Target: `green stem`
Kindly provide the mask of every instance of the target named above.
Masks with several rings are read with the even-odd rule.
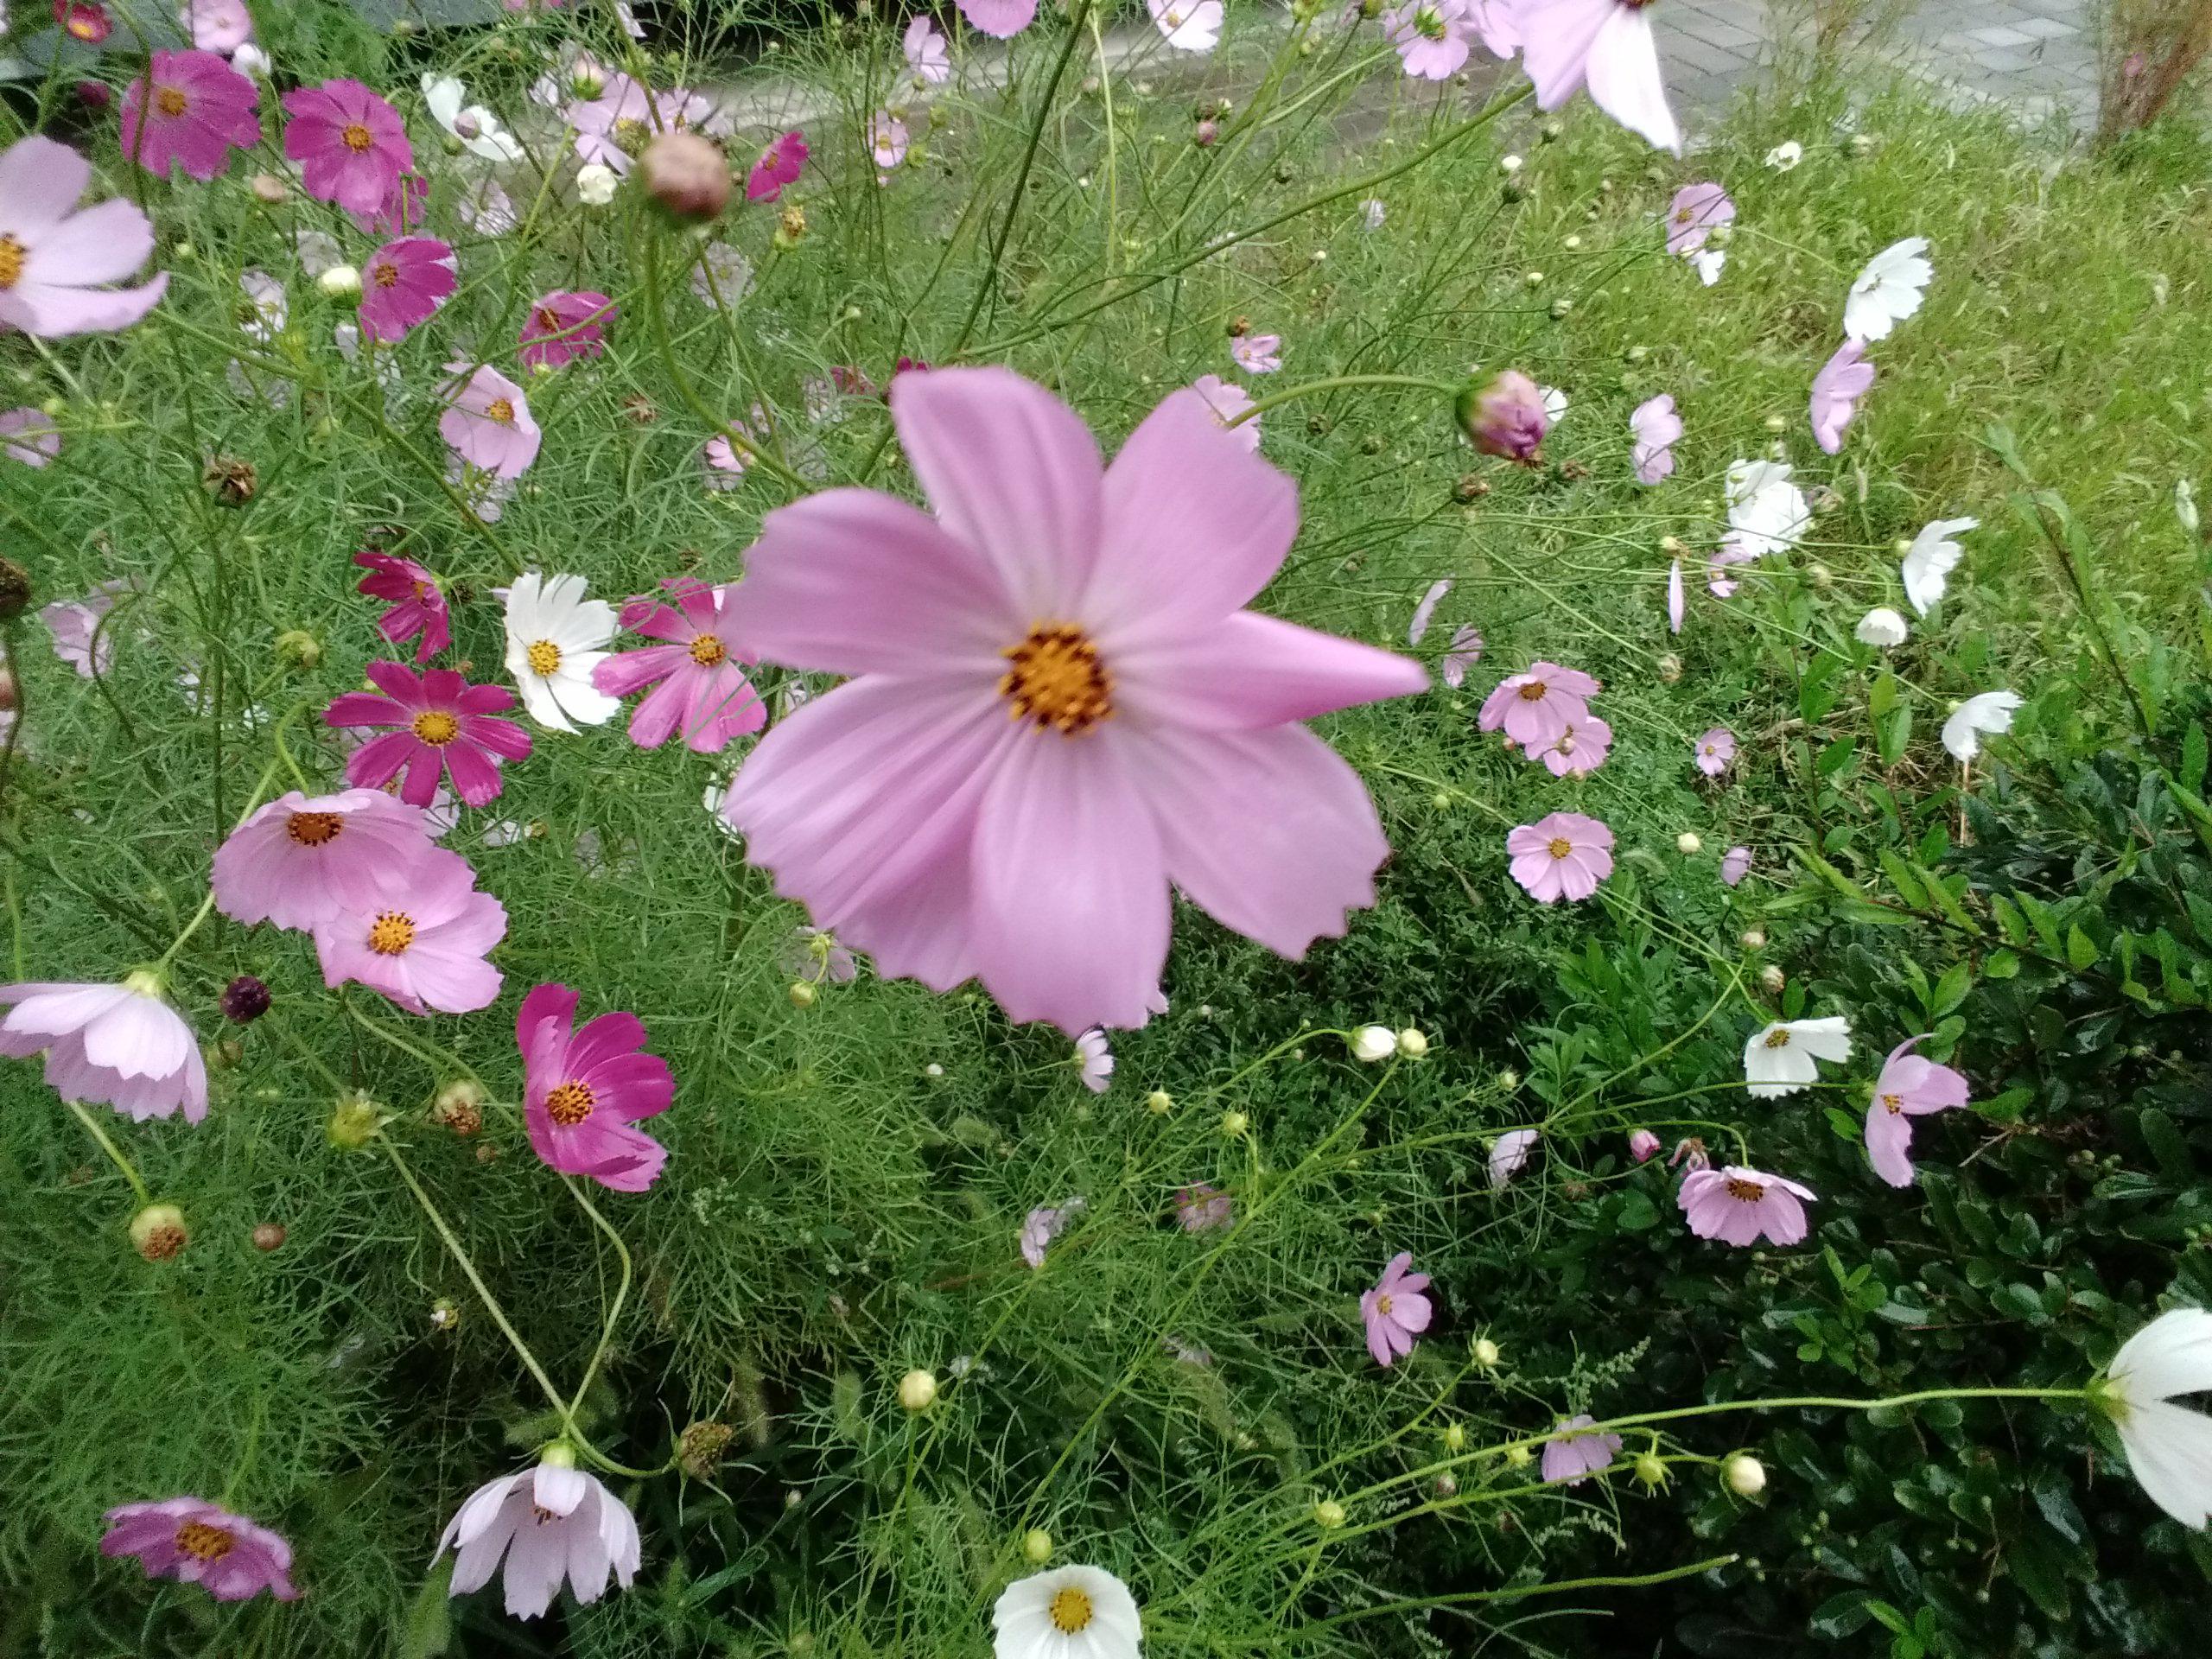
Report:
[[[135,1167],[83,1103],[73,1101],[67,1103],[69,1108],[124,1175],[134,1192],[140,1209],[150,1203],[149,1189]]]
[[[1307,395],[1349,387],[1367,386],[1391,386],[1421,388],[1436,392],[1448,399],[1457,395],[1459,386],[1424,378],[1394,374],[1351,374],[1327,378],[1288,389],[1258,401],[1224,424],[1231,429],[1258,417],[1262,412]]]
[[[563,1181],[571,1196],[613,1246],[620,1263],[620,1277],[614,1300],[603,1324],[601,1333],[568,1410],[571,1420],[581,1408],[607,1351],[624,1308],[632,1281],[632,1257],[619,1233],[611,1226],[573,1177]]]
[[[1736,1562],[1741,1556],[1732,1553],[1646,1574],[1597,1576],[1407,1599],[1357,1609],[1300,1626],[1291,1636],[1337,1628],[1361,1619],[1392,1614],[1601,1588],[1646,1587],[1694,1576]]]

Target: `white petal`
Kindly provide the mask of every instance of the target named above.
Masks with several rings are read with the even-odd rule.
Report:
[[[550,1462],[542,1462],[533,1472],[533,1502],[538,1509],[564,1518],[574,1513],[596,1484],[588,1474],[572,1466],[563,1467]]]
[[[2132,1405],[2118,1428],[2133,1473],[2146,1496],[2173,1517],[2193,1528],[2202,1528],[2212,1515],[2212,1420],[2183,1408],[2157,1401]]]
[[[2113,1381],[2122,1385],[2125,1397],[2132,1403],[2212,1389],[2212,1313],[2198,1308],[2177,1308],[2161,1314],[2124,1343],[2108,1370]]]

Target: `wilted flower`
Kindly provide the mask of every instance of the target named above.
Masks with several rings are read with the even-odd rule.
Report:
[[[1473,625],[1466,625],[1454,632],[1448,649],[1440,663],[1440,673],[1446,685],[1455,690],[1462,687],[1468,669],[1481,659],[1484,647],[1484,635]]]
[[[1662,1141],[1657,1135],[1647,1128],[1639,1128],[1629,1134],[1628,1141],[1630,1153],[1638,1164],[1646,1162],[1662,1149]]]
[[[1767,152],[1764,163],[1771,169],[1779,172],[1793,170],[1802,162],[1804,153],[1802,144],[1794,140],[1787,141]]]
[[[1233,1211],[1231,1198],[1209,1183],[1201,1182],[1178,1190],[1173,1199],[1179,1225],[1186,1234],[1227,1228],[1232,1224]]]
[[[1453,585],[1450,578],[1438,580],[1431,584],[1417,604],[1409,621],[1407,638],[1408,645],[1418,645],[1425,636],[1435,609],[1443,598],[1448,594]]]

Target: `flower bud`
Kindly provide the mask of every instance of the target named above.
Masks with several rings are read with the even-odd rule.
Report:
[[[1377,1025],[1359,1027],[1352,1035],[1351,1041],[1351,1053],[1361,1063],[1374,1064],[1387,1059],[1397,1050],[1397,1036],[1388,1027]]]
[[[182,1211],[170,1204],[151,1204],[139,1210],[129,1224],[129,1237],[138,1254],[149,1262],[167,1262],[177,1256],[186,1248],[189,1236]]]
[[[1631,1132],[1628,1138],[1630,1153],[1638,1164],[1646,1162],[1661,1150],[1662,1143],[1658,1135],[1649,1128],[1640,1127]]]
[[[1224,1136],[1234,1139],[1243,1137],[1249,1131],[1249,1117],[1241,1110],[1230,1110],[1223,1113],[1220,1121],[1220,1128]]]
[[[1426,1057],[1430,1047],[1424,1033],[1416,1028],[1408,1027],[1397,1032],[1395,1039],[1397,1052],[1402,1057],[1410,1059],[1419,1059]]]
[[[461,1309],[449,1299],[441,1298],[434,1302],[428,1316],[429,1323],[434,1331],[441,1332],[448,1332],[457,1328],[461,1318]]]
[[[1671,652],[1661,657],[1657,667],[1658,675],[1662,683],[1672,684],[1680,681],[1683,670],[1681,659]]]
[[[1516,1468],[1526,1468],[1534,1459],[1533,1454],[1527,1446],[1516,1444],[1507,1448],[1504,1456],[1509,1465]]]
[[[1510,1068],[1500,1071],[1496,1077],[1496,1085],[1501,1092],[1509,1095],[1516,1091],[1521,1081],[1517,1073]]]
[[[1052,1548],[1052,1541],[1048,1531],[1042,1529],[1032,1529],[1025,1534],[1022,1548],[1025,1559],[1032,1564],[1041,1566],[1050,1560]]]
[[[327,268],[316,279],[317,289],[324,296],[334,300],[358,300],[361,291],[361,277],[358,268],[349,264],[338,264]]]
[[[1646,1452],[1635,1457],[1632,1465],[1635,1478],[1647,1488],[1655,1491],[1663,1490],[1669,1483],[1669,1476],[1663,1460],[1655,1452]]]
[[[1332,1499],[1324,1499],[1314,1506],[1313,1517],[1317,1524],[1325,1529],[1332,1530],[1341,1528],[1345,1524],[1346,1514],[1342,1503]]]
[[[1193,141],[1199,148],[1211,148],[1217,142],[1219,131],[1217,122],[1209,118],[1198,121],[1194,130]]]
[[[1678,852],[1684,856],[1693,856],[1700,852],[1702,845],[1701,838],[1694,833],[1686,831],[1677,836],[1676,845]]]
[[[817,988],[812,984],[804,981],[796,981],[787,988],[787,999],[795,1008],[804,1009],[812,1007],[817,1000]]]
[[[287,1230],[280,1223],[264,1222],[256,1225],[251,1230],[251,1240],[253,1249],[264,1253],[270,1253],[281,1248],[286,1241]]]
[[[274,642],[274,649],[278,660],[284,664],[311,670],[319,664],[323,649],[313,634],[303,630],[293,629],[278,633]]]
[[[1454,1422],[1446,1429],[1443,1438],[1446,1451],[1456,1453],[1464,1450],[1466,1440],[1465,1431],[1462,1425]]]
[[[1767,936],[1762,928],[1753,927],[1745,930],[1739,937],[1739,944],[1747,951],[1756,951],[1764,948],[1767,943]]]
[[[1785,433],[1788,429],[1789,423],[1786,418],[1779,415],[1770,415],[1764,422],[1764,429],[1770,435],[1779,435]]]
[[[716,218],[727,206],[732,190],[728,162],[711,142],[695,133],[667,130],[652,138],[638,161],[637,175],[645,192],[675,219],[684,224],[702,224]]]
[[[1831,569],[1824,563],[1816,561],[1808,565],[1806,571],[1808,580],[1816,590],[1826,591],[1832,589],[1834,584],[1834,577]]]
[[[1165,1115],[1172,1109],[1173,1103],[1173,1096],[1166,1090],[1154,1090],[1147,1095],[1146,1103],[1148,1110],[1154,1115]]]
[[[735,1432],[728,1425],[708,1419],[690,1423],[680,1434],[678,1444],[678,1465],[690,1478],[703,1480],[709,1478],[719,1465]]]
[[[1487,1370],[1496,1369],[1502,1361],[1502,1352],[1497,1344],[1489,1338],[1476,1338],[1471,1344],[1471,1357],[1478,1368]]]
[[[326,1136],[332,1146],[342,1150],[360,1150],[376,1136],[381,1126],[379,1110],[374,1102],[362,1096],[352,1096],[338,1103],[326,1126]]]
[[[223,1014],[232,1022],[242,1025],[252,1022],[268,1011],[271,1001],[270,994],[264,982],[252,976],[239,976],[232,980],[219,995],[219,1005]]]
[[[249,180],[249,188],[256,200],[267,206],[283,206],[289,198],[289,189],[283,179],[273,174],[257,173]]]
[[[620,181],[619,176],[611,168],[601,163],[592,163],[580,168],[576,176],[576,188],[579,201],[587,207],[601,207],[612,203]]]
[[[1761,969],[1760,982],[1763,989],[1769,995],[1779,995],[1784,987],[1785,976],[1782,969],[1773,964],[1769,964]]]
[[[1455,399],[1454,414],[1463,432],[1479,452],[1525,464],[1535,461],[1550,423],[1540,390],[1533,381],[1518,371],[1506,370],[1497,375],[1486,385],[1471,382]]]
[[[1745,1452],[1735,1452],[1726,1459],[1721,1466],[1721,1477],[1729,1491],[1739,1497],[1754,1498],[1764,1491],[1767,1473],[1760,1461]]]
[[[0,621],[12,620],[28,608],[34,592],[29,574],[23,565],[12,559],[0,557]]]
[[[803,206],[793,203],[784,207],[780,214],[778,228],[772,234],[772,240],[779,250],[788,251],[796,246],[806,235],[807,223]]]
[[[898,1398],[902,1408],[910,1413],[919,1413],[929,1408],[937,1398],[939,1386],[932,1372],[923,1369],[915,1369],[906,1373],[898,1384]]]

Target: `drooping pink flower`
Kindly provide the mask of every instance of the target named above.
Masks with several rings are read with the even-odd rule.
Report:
[[[148,70],[132,81],[124,92],[121,131],[122,149],[155,176],[168,178],[173,167],[198,180],[211,180],[227,169],[232,149],[251,149],[261,142],[257,85],[213,52],[200,50],[157,50],[151,54]]]
[[[868,146],[873,163],[880,172],[887,172],[899,166],[904,160],[908,149],[909,135],[905,123],[887,111],[880,110],[872,117],[868,125]]]
[[[1680,1165],[1688,1173],[1710,1169],[1711,1161],[1705,1141],[1700,1137],[1688,1136],[1680,1141],[1668,1164],[1669,1169]]]
[[[1179,1189],[1173,1197],[1178,1224],[1184,1232],[1192,1233],[1227,1229],[1233,1222],[1233,1205],[1230,1195],[1209,1183],[1201,1182]]]
[[[499,900],[475,887],[474,872],[461,855],[437,849],[416,861],[403,882],[378,898],[376,908],[350,911],[326,918],[312,930],[326,982],[332,989],[352,981],[379,992],[410,1014],[467,1014],[485,1007],[498,997],[503,976],[485,957],[506,932],[506,914]]]
[[[448,365],[458,377],[442,390],[448,406],[440,419],[439,430],[448,444],[465,462],[501,479],[515,479],[530,467],[538,452],[543,437],[520,386],[486,364],[470,371],[466,364]]]
[[[357,786],[379,788],[404,771],[400,798],[414,806],[429,807],[442,773],[449,773],[454,791],[471,807],[481,807],[500,793],[500,764],[526,758],[532,748],[529,734],[516,722],[494,716],[514,703],[513,693],[502,685],[467,683],[455,671],[433,668],[418,674],[401,664],[378,661],[368,664],[365,674],[379,692],[347,692],[334,699],[323,716],[329,727],[385,728],[384,734],[365,741],[347,760],[347,780]]]
[[[160,1501],[125,1503],[105,1512],[108,1529],[99,1544],[101,1554],[110,1558],[137,1557],[149,1577],[198,1584],[218,1601],[244,1601],[268,1592],[279,1600],[296,1600],[301,1592],[290,1583],[291,1549],[286,1541],[273,1531],[197,1497],[187,1495]]]
[[[1630,1134],[1628,1140],[1629,1150],[1637,1164],[1646,1163],[1662,1149],[1661,1137],[1647,1128],[1639,1127]]]
[[[1058,1206],[1040,1206],[1029,1211],[1017,1236],[1020,1253],[1031,1269],[1042,1269],[1048,1247],[1064,1230],[1075,1216],[1086,1207],[1084,1198],[1071,1196]]]
[[[1545,1444],[1539,1467],[1543,1479],[1548,1484],[1580,1484],[1592,1475],[1608,1467],[1624,1444],[1618,1435],[1594,1431],[1595,1420],[1586,1413],[1557,1420],[1554,1429],[1563,1432]]]
[[[315,86],[296,88],[284,95],[281,104],[291,118],[283,133],[284,155],[302,165],[302,181],[308,194],[358,215],[373,214],[385,207],[414,159],[403,120],[389,103],[358,80],[335,78]]]
[[[1965,1106],[1971,1096],[1967,1079],[1959,1071],[1921,1057],[1910,1052],[1928,1037],[1924,1033],[1900,1044],[1889,1053],[1872,1092],[1864,1129],[1870,1164],[1887,1184],[1900,1188],[1913,1185],[1916,1173],[1909,1154],[1912,1135],[1911,1117]]]
[[[1558,739],[1544,747],[1528,751],[1531,759],[1539,760],[1554,777],[1586,775],[1603,765],[1609,753],[1613,734],[1608,722],[1594,715],[1586,714],[1580,719],[1570,719]]]
[[[1844,432],[1854,416],[1858,400],[1868,391],[1875,378],[1875,365],[1865,360],[1866,342],[1853,339],[1846,341],[1815,376],[1811,392],[1810,419],[1816,440],[1824,452],[1833,455],[1841,450]]]
[[[591,1605],[605,1595],[610,1579],[626,1589],[632,1583],[641,1560],[641,1537],[630,1510],[597,1478],[574,1467],[575,1452],[564,1442],[550,1448],[536,1467],[496,1478],[472,1494],[444,1530],[436,1554],[456,1551],[449,1593],[460,1596],[481,1589],[505,1559],[504,1606],[511,1616],[529,1620],[546,1613],[565,1580],[579,1604]]]
[[[34,133],[0,151],[0,327],[47,338],[124,329],[138,321],[160,301],[169,276],[162,271],[135,289],[106,288],[139,269],[154,246],[153,229],[144,213],[130,201],[117,197],[79,211],[76,205],[92,179],[91,165],[73,149]]]
[[[1472,625],[1466,625],[1456,631],[1440,663],[1440,674],[1446,685],[1456,690],[1463,685],[1467,670],[1480,660],[1484,649],[1484,640],[1479,630]]]
[[[1698,770],[1707,777],[1718,777],[1726,770],[1737,754],[1737,741],[1732,731],[1716,726],[1704,733],[1695,742],[1695,761]]]
[[[1580,814],[1554,812],[1532,824],[1516,827],[1505,838],[1511,876],[1535,899],[1548,905],[1564,899],[1574,903],[1588,898],[1612,871],[1613,834],[1605,823]]]
[[[423,811],[377,788],[354,788],[312,798],[295,790],[263,806],[228,836],[214,854],[211,880],[218,909],[246,926],[267,921],[281,928],[306,930],[348,912],[372,912],[405,884],[427,856],[454,857],[435,848]]]
[[[380,245],[362,267],[359,313],[363,336],[371,341],[396,342],[435,312],[458,285],[454,252],[448,244],[429,238],[405,237]]]
[[[1646,0],[1522,0],[1519,18],[1525,68],[1535,87],[1539,109],[1555,110],[1586,82],[1592,101],[1614,120],[1659,148],[1680,153],[1681,132],[1668,105]]]
[[[1541,387],[1516,370],[1504,370],[1482,385],[1470,385],[1459,397],[1454,410],[1463,431],[1478,452],[1530,466],[1540,459],[1541,445],[1553,422]]]
[[[518,359],[526,366],[561,366],[577,358],[598,356],[603,353],[605,329],[616,315],[617,308],[608,295],[593,290],[562,290],[543,295],[531,304],[519,335]]]
[[[1475,30],[1472,6],[1469,0],[1408,0],[1407,3],[1382,13],[1380,22],[1383,35],[1398,52],[1406,75],[1433,80],[1445,80],[1462,68],[1471,54]]]
[[[744,665],[751,661],[730,637],[726,613],[735,585],[711,588],[694,578],[671,578],[663,583],[676,601],[674,607],[649,598],[632,599],[623,607],[620,620],[623,628],[664,643],[611,656],[593,668],[593,684],[609,696],[623,696],[649,685],[657,686],[632,711],[629,735],[640,747],[655,749],[677,732],[695,753],[721,753],[734,738],[760,731],[766,723],[766,707],[745,675]]]
[[[21,1059],[45,1053],[44,1080],[67,1101],[107,1103],[137,1122],[181,1113],[188,1123],[199,1123],[207,1113],[207,1082],[200,1051],[189,1027],[163,998],[161,981],[149,971],[135,971],[119,983],[28,982],[0,987],[0,1003],[10,1008],[0,1023],[0,1054]]]
[[[1428,1274],[1409,1272],[1411,1253],[1402,1251],[1389,1262],[1375,1287],[1363,1293],[1359,1302],[1369,1351],[1378,1364],[1387,1368],[1411,1352],[1420,1334],[1427,1329],[1433,1319],[1432,1301],[1425,1294],[1431,1281]]]
[[[226,57],[252,38],[253,27],[251,16],[241,0],[186,0],[179,13],[179,20],[196,48]]]
[[[1686,591],[1681,561],[1678,557],[1670,561],[1666,589],[1666,609],[1670,633],[1680,634],[1686,617]]]
[[[1733,846],[1724,854],[1720,866],[1720,874],[1725,885],[1732,888],[1738,885],[1748,873],[1752,861],[1752,855],[1747,847]]]
[[[1037,0],[957,0],[958,9],[971,28],[995,39],[1008,39],[1022,31],[1033,20],[1037,9]]]
[[[56,656],[85,679],[106,674],[111,666],[115,645],[115,632],[103,624],[118,601],[138,586],[134,578],[118,578],[99,583],[80,601],[57,601],[41,607],[37,614],[51,631]]]
[[[1676,465],[1671,447],[1683,435],[1684,427],[1671,394],[1660,394],[1638,405],[1630,418],[1632,441],[1631,459],[1638,481],[1648,486],[1657,484],[1674,474]]]
[[[941,85],[950,79],[951,73],[948,42],[930,17],[925,15],[913,17],[905,31],[902,42],[904,58],[918,83],[925,85]]]
[[[1091,1092],[1101,1095],[1108,1090],[1116,1064],[1109,1040],[1103,1028],[1094,1027],[1079,1034],[1076,1039],[1074,1059],[1081,1083]]]
[[[1683,186],[1672,199],[1667,219],[1667,252],[1683,258],[1703,249],[1714,229],[1732,223],[1738,214],[1736,206],[1723,187],[1716,182],[1707,181]]]
[[[0,457],[35,468],[46,467],[61,451],[61,434],[51,417],[35,407],[25,406],[0,412]]]
[[[804,925],[796,928],[778,957],[781,971],[792,977],[817,982],[823,979],[835,983],[849,983],[856,977],[857,965],[854,955],[826,931]]]
[[[1193,393],[1170,393],[1105,468],[1080,418],[1048,392],[1004,369],[959,368],[895,377],[889,395],[897,434],[937,516],[872,491],[832,489],[769,513],[726,615],[762,658],[804,671],[855,676],[771,728],[728,791],[727,814],[781,891],[875,959],[883,971],[944,989],[978,976],[1014,1020],[1047,1020],[1066,1031],[1142,1024],[1154,1007],[1169,932],[1168,883],[1230,926],[1293,958],[1369,902],[1386,842],[1357,776],[1299,722],[1327,710],[1421,690],[1427,677],[1407,660],[1241,609],[1278,569],[1297,528],[1294,486],[1221,434]]]
[[[1527,1166],[1541,1140],[1541,1131],[1534,1128],[1518,1128],[1502,1133],[1491,1146],[1488,1160],[1489,1184],[1493,1191],[1503,1188]]]
[[[563,1173],[585,1176],[618,1192],[643,1192],[658,1178],[667,1158],[666,1149],[633,1125],[665,1110],[672,1100],[673,1078],[665,1059],[641,1052],[647,1037],[642,1022],[631,1012],[606,1013],[574,1029],[579,995],[563,984],[540,984],[525,995],[517,1019],[517,1039],[524,1064],[524,1109],[531,1142],[544,1164]]]
[[[1503,730],[1508,738],[1533,752],[1555,742],[1569,724],[1589,719],[1586,699],[1599,692],[1602,683],[1587,674],[1540,659],[1522,673],[1507,677],[1485,700],[1478,714],[1478,730]]]
[[[1408,645],[1418,645],[1427,633],[1435,609],[1453,587],[1452,579],[1443,578],[1433,582],[1416,606],[1408,624],[1407,639]]]
[[[1777,1245],[1788,1246],[1802,1243],[1809,1230],[1804,1203],[1816,1200],[1816,1194],[1799,1184],[1746,1167],[1728,1166],[1719,1168],[1696,1168],[1683,1175],[1677,1199],[1691,1232],[1700,1238],[1717,1238],[1736,1246],[1749,1246],[1763,1236]]]
[[[105,42],[112,32],[112,22],[105,6],[92,0],[53,0],[52,10],[55,22],[72,39],[84,44],[97,46]]]
[[[808,144],[800,132],[785,132],[765,149],[747,174],[747,194],[748,200],[772,201],[778,200],[784,188],[798,180],[803,173],[809,156]]]
[[[418,666],[451,644],[449,613],[446,599],[434,575],[415,560],[370,548],[356,552],[352,562],[372,573],[360,580],[356,589],[364,596],[385,601],[391,607],[378,620],[378,631],[395,646],[420,635],[415,658]]]
[[[1261,374],[1277,372],[1281,367],[1281,335],[1273,334],[1248,334],[1232,338],[1230,349],[1233,360],[1248,373]]]
[[[1247,453],[1257,454],[1261,439],[1260,418],[1256,415],[1244,418],[1255,402],[1243,388],[1212,374],[1199,376],[1190,387],[1216,425],[1223,429]]]

